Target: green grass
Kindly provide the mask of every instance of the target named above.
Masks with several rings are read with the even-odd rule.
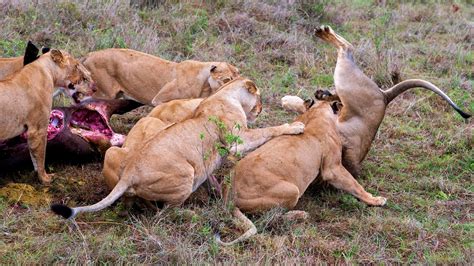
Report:
[[[235,222],[219,200],[209,198],[204,190],[199,190],[180,208],[155,211],[139,206],[125,216],[118,215],[125,208],[120,202],[105,211],[78,216],[75,223],[62,220],[50,213],[48,204],[36,206],[0,198],[0,264],[100,263],[183,264],[225,263],[230,264],[336,263],[473,264],[473,227],[472,215],[474,163],[474,128],[471,121],[466,122],[433,93],[418,89],[405,93],[392,102],[364,164],[360,183],[371,193],[388,197],[388,205],[382,208],[368,207],[347,194],[321,183],[311,184],[295,209],[308,211],[310,218],[303,222],[286,222],[279,219],[285,210],[278,209],[251,217],[260,233],[244,243],[231,247],[219,247],[212,237],[218,230],[226,240],[243,233],[243,228]],[[356,61],[366,74],[384,88],[392,86],[397,73],[402,79],[415,78],[427,79],[449,94],[456,103],[470,113],[474,113],[472,35],[469,22],[474,13],[470,5],[456,0],[459,10],[454,11],[453,4],[427,0],[420,4],[376,1],[296,1],[293,5],[283,1],[234,1],[222,0],[206,3],[202,1],[163,1],[157,6],[131,6],[123,1],[77,1],[46,1],[39,3],[13,1],[1,5],[0,57],[21,56],[27,40],[43,45],[67,50],[79,57],[90,51],[112,47],[126,47],[157,55],[170,60],[228,61],[237,66],[243,75],[255,81],[263,93],[264,110],[254,126],[262,127],[291,121],[296,116],[279,108],[280,97],[292,93],[307,99],[319,88],[334,89],[333,77],[336,55],[334,48],[313,37],[315,26],[326,23],[354,44]],[[11,182],[26,183],[50,195],[55,202],[65,202],[71,205],[92,204],[109,193],[101,177],[101,161],[81,165],[52,163],[47,168],[56,175],[53,185],[45,191],[30,168],[0,178],[0,188]],[[146,107],[122,116],[113,116],[112,125],[124,134],[151,108]],[[218,173],[227,177],[227,167]],[[56,104],[66,104],[64,98]]]

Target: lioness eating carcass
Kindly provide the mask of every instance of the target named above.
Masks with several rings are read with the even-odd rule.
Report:
[[[192,117],[182,122],[174,124],[160,130],[138,147],[125,151],[126,155],[120,166],[117,178],[108,184],[117,182],[109,195],[101,201],[90,206],[72,208],[62,205],[53,205],[52,210],[66,218],[75,217],[78,213],[97,211],[109,206],[124,194],[128,196],[137,196],[146,200],[160,201],[172,206],[180,205],[211,175],[214,170],[220,166],[222,159],[226,154],[221,151],[228,149],[234,152],[244,152],[257,147],[274,137],[284,134],[301,134],[305,126],[300,122],[267,128],[255,129],[247,129],[247,121],[253,121],[262,110],[260,91],[251,80],[239,78],[224,85],[218,92],[203,100],[194,113]],[[231,136],[233,139],[236,135],[242,141],[237,141],[232,147],[228,147],[227,139]],[[158,125],[150,131],[157,131]]]
[[[471,115],[464,112],[444,93],[434,85],[427,81],[418,79],[413,79],[402,81],[386,91],[381,90],[376,84],[361,71],[355,63],[352,53],[354,48],[351,44],[342,37],[338,35],[328,26],[321,26],[315,30],[316,36],[335,46],[338,50],[338,55],[337,62],[334,74],[334,79],[337,95],[331,95],[326,92],[317,92],[316,97],[320,99],[335,100],[339,99],[342,103],[342,108],[336,123],[338,131],[343,139],[344,148],[343,153],[343,164],[354,176],[358,176],[360,172],[360,166],[368,152],[377,131],[384,117],[387,105],[395,98],[402,93],[411,88],[420,87],[430,90],[441,96],[445,100],[464,118],[469,118]]]
[[[79,62],[66,52],[54,49],[49,52],[41,56],[33,62],[25,66],[15,73],[10,76],[7,80],[0,81],[0,140],[6,140],[24,133],[27,135],[28,145],[35,170],[37,171],[40,179],[43,183],[50,183],[51,177],[46,173],[44,164],[46,143],[47,128],[52,106],[52,95],[55,86],[70,88],[74,88],[77,86],[86,87],[92,90],[93,84],[89,73]]]
[[[124,97],[133,99],[144,104],[155,105],[177,99],[189,99],[209,96],[218,88],[225,83],[239,76],[239,70],[226,62],[201,62],[189,60],[178,63],[165,60],[152,55],[128,49],[107,49],[89,53],[83,60],[83,64],[91,71],[93,79],[97,82],[98,90],[93,97],[109,99],[114,99],[123,94]]]

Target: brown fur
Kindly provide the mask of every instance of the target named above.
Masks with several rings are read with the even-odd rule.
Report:
[[[369,150],[372,142],[384,117],[387,105],[396,97],[403,92],[414,87],[421,87],[432,91],[439,95],[445,100],[459,113],[466,119],[471,116],[464,112],[445,94],[438,88],[432,84],[426,81],[417,79],[408,80],[404,81],[385,91],[383,91],[369,78],[358,68],[353,59],[353,46],[343,38],[335,33],[329,26],[323,26],[316,29],[316,36],[338,48],[338,57],[334,77],[335,85],[337,94],[327,98],[320,96],[319,98],[325,100],[336,100],[340,99],[342,106],[336,125],[344,143],[343,161],[344,165],[354,176],[358,176],[360,172],[361,164]]]
[[[204,99],[202,98],[198,98],[196,99],[189,99],[173,100],[169,102],[161,104],[155,107],[148,115],[148,117],[152,117],[157,118],[167,124],[179,122],[184,120],[192,116],[199,105]]]
[[[5,58],[0,58],[0,80],[7,79],[9,76],[18,71],[23,67],[23,56],[19,56],[21,57]]]
[[[136,196],[148,200],[160,201],[170,205],[180,205],[196,190],[221,163],[222,158],[215,145],[224,145],[225,133],[219,125],[211,120],[221,121],[227,128],[242,139],[243,143],[228,148],[233,152],[244,152],[257,147],[274,137],[284,134],[298,134],[303,132],[304,125],[299,122],[274,127],[258,129],[247,129],[247,120],[253,120],[262,110],[259,91],[252,81],[240,78],[225,85],[215,94],[202,101],[191,118],[164,128],[165,124],[155,118],[148,117],[130,134],[138,137],[127,139],[126,147],[122,151],[123,160],[114,160],[110,169],[118,171],[110,174],[116,178],[106,177],[108,185],[114,187],[111,193],[100,202],[90,206],[74,208],[70,213],[72,217],[81,212],[87,212],[100,210],[110,205],[125,193],[129,196]],[[131,148],[134,142],[141,144],[136,148]],[[235,128],[236,123],[240,125],[240,130]],[[103,173],[109,175],[108,171]],[[145,141],[141,142],[142,137]]]
[[[271,140],[246,156],[237,163],[232,183],[233,198],[235,206],[234,215],[251,228],[244,235],[229,243],[224,243],[218,240],[222,244],[233,244],[247,238],[256,233],[256,227],[241,212],[254,212],[265,211],[275,207],[294,208],[300,198],[311,183],[319,176],[337,188],[345,190],[366,203],[370,205],[380,206],[385,204],[386,199],[382,197],[374,197],[363,188],[343,166],[341,161],[342,153],[342,143],[336,127],[337,118],[328,102],[318,102],[295,120],[306,124],[304,134],[293,136],[281,136]]]
[[[5,140],[19,135],[26,131],[28,139],[28,144],[33,163],[38,173],[40,180],[44,183],[49,183],[52,178],[46,173],[44,165],[47,129],[52,103],[52,94],[55,86],[66,87],[78,84],[83,87],[90,86],[92,82],[87,71],[77,60],[64,51],[52,50],[51,52],[43,55],[38,59],[22,68],[18,71],[10,76],[7,80],[0,81],[0,140]]]
[[[133,99],[144,104],[155,105],[177,99],[189,99],[209,96],[218,88],[225,83],[239,76],[239,70],[228,63],[220,62],[201,62],[189,60],[178,63],[165,60],[155,56],[128,49],[106,49],[88,54],[83,61],[84,65],[91,71],[93,79],[97,82],[98,90],[93,97],[112,99],[119,97],[122,93],[124,97]]]

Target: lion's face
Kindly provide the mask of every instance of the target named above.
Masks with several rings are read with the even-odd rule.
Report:
[[[240,76],[239,71],[237,68],[227,63],[221,62],[211,66],[210,72],[210,76],[208,79],[208,81],[212,90],[214,91],[216,90],[225,84],[231,81]]]
[[[66,52],[53,49],[51,52],[51,57],[55,63],[59,66],[62,71],[63,75],[62,79],[57,81],[57,85],[66,89],[67,94],[73,98],[78,103],[82,97],[87,96],[91,96],[96,90],[95,84],[92,79],[91,74],[79,61],[70,55]]]

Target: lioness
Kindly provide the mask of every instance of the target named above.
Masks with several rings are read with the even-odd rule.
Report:
[[[52,105],[52,94],[55,86],[61,87],[74,88],[77,86],[86,87],[92,90],[93,86],[89,73],[79,62],[66,52],[54,49],[50,52],[42,55],[33,62],[25,66],[11,76],[6,80],[0,81],[0,140],[5,140],[19,135],[23,133],[27,135],[30,152],[34,167],[38,174],[41,181],[45,184],[50,182],[51,178],[46,172],[44,166],[47,129]]]
[[[234,241],[226,243],[216,239],[220,243],[226,245],[233,244],[246,239],[257,232],[256,228],[253,224],[241,211],[248,212],[255,212],[264,211],[278,206],[290,209],[294,207],[309,185],[319,176],[337,188],[345,190],[369,205],[380,206],[385,205],[386,199],[382,197],[374,197],[364,189],[344,167],[341,162],[342,154],[342,143],[336,127],[336,121],[337,117],[329,103],[324,101],[316,101],[315,105],[295,119],[305,124],[305,130],[304,134],[292,136],[278,136],[247,155],[235,165],[231,188],[235,206],[233,214],[249,227],[248,231]]]
[[[382,91],[379,87],[358,68],[354,61],[353,54],[353,46],[342,37],[338,35],[328,26],[321,26],[315,30],[316,36],[333,45],[338,49],[338,55],[337,62],[334,74],[334,79],[337,95],[333,95],[321,91],[316,94],[317,98],[322,99],[335,100],[339,99],[342,103],[342,109],[337,120],[336,125],[344,143],[343,158],[343,164],[354,176],[358,176],[360,172],[361,164],[369,150],[376,133],[384,117],[387,105],[395,98],[406,90],[417,87],[425,88],[434,92],[439,95],[445,100],[464,118],[469,118],[471,115],[464,112],[444,93],[434,85],[427,81],[418,79],[413,79],[402,81],[386,91]]]
[[[178,63],[165,60],[152,55],[128,49],[107,49],[90,53],[83,59],[83,64],[91,71],[93,79],[97,82],[98,90],[93,97],[112,99],[119,97],[122,92],[124,97],[133,99],[144,104],[155,105],[177,99],[186,99],[210,96],[218,88],[225,83],[239,76],[239,70],[228,63],[220,62],[201,62],[189,60]]]
[[[171,125],[156,133],[138,147],[128,151],[118,170],[117,180],[110,180],[109,185],[116,183],[110,194],[100,202],[90,206],[72,208],[62,205],[53,205],[52,210],[66,218],[71,218],[81,212],[97,211],[109,206],[125,193],[130,196],[134,195],[147,200],[160,201],[168,205],[174,206],[182,204],[212,173],[220,164],[227,148],[234,152],[244,152],[259,146],[274,137],[284,134],[301,134],[305,126],[299,122],[274,127],[258,129],[247,129],[247,122],[255,119],[262,110],[260,92],[252,81],[242,78],[238,78],[224,85],[218,92],[203,100],[194,113],[192,117],[182,122]],[[235,135],[239,137],[231,148],[227,147],[229,139],[235,139]],[[145,133],[155,131],[161,126],[158,122],[152,130],[141,131]],[[152,117],[146,120],[154,121]]]
[[[103,172],[104,179],[109,188],[113,190],[119,179],[119,173],[122,168],[122,165],[128,153],[133,150],[138,149],[159,132],[172,124],[180,122],[193,115],[198,106],[204,99],[200,98],[196,99],[186,99],[174,100],[160,105],[156,107],[145,117],[139,120],[129,132],[122,147],[110,147],[105,154]]]

